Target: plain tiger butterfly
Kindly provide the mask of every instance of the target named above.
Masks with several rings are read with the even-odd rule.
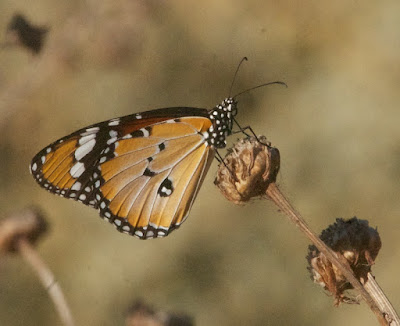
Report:
[[[39,152],[33,159],[30,166],[31,173],[40,186],[57,195],[75,200],[99,210],[100,216],[114,225],[117,230],[143,239],[164,237],[184,223],[217,150],[226,146],[226,137],[232,133],[234,118],[237,113],[237,102],[234,97],[229,97],[210,110],[188,107],[177,107],[157,109],[117,118],[95,124],[79,130],[54,142]]]

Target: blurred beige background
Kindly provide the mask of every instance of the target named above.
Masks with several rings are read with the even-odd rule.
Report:
[[[69,302],[78,325],[122,325],[125,313],[135,299],[141,298],[158,308],[189,313],[201,325],[377,325],[376,319],[364,304],[334,308],[332,298],[310,281],[306,268],[307,240],[269,201],[261,200],[239,208],[225,200],[213,184],[217,163],[211,168],[188,219],[180,230],[161,240],[141,241],[119,233],[99,218],[96,211],[81,204],[51,195],[37,186],[27,169],[31,158],[47,144],[77,129],[98,121],[159,107],[177,106],[212,107],[226,97],[238,62],[244,55],[250,58],[239,73],[234,92],[265,82],[283,80],[289,87],[270,86],[239,97],[239,121],[265,135],[281,152],[282,168],[277,182],[317,233],[333,222],[336,217],[368,219],[371,226],[378,226],[383,245],[373,272],[396,308],[400,306],[400,226],[400,91],[400,3],[396,1],[210,1],[53,1],[1,0],[0,5],[0,31],[4,31],[13,14],[21,11],[36,25],[47,25],[51,28],[43,52],[38,57],[18,48],[0,50],[0,217],[31,204],[40,205],[48,216],[51,231],[37,249],[53,270]],[[0,263],[0,325],[58,325],[59,321],[52,304],[30,268],[18,257],[3,257]]]

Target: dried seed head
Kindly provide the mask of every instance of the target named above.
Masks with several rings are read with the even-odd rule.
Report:
[[[190,316],[183,314],[179,314],[166,312],[161,310],[157,311],[148,305],[141,301],[137,301],[129,310],[126,317],[125,322],[125,326],[194,326],[194,321]]]
[[[25,238],[32,244],[36,242],[43,234],[45,234],[48,228],[47,223],[39,209],[35,208],[29,208],[19,213],[15,213],[14,215],[2,220],[0,224],[0,251],[8,252],[12,252],[16,251],[16,242],[21,238]]]
[[[381,242],[380,237],[376,229],[369,227],[368,221],[358,219],[354,217],[348,220],[338,218],[334,224],[330,226],[321,233],[320,238],[334,251],[345,260],[361,283],[365,283],[368,275],[381,247]],[[309,264],[308,269],[311,274],[311,278],[335,296],[335,303],[337,306],[340,302],[353,303],[356,301],[344,295],[344,291],[353,288],[347,280],[326,258],[314,245],[310,245],[307,259]]]
[[[130,308],[127,314],[125,322],[125,326],[137,326],[141,325],[156,326],[163,326],[162,322],[158,320],[155,316],[155,311],[150,307],[144,303],[140,301],[138,301]]]
[[[39,54],[43,46],[48,29],[47,27],[43,27],[35,26],[29,22],[25,16],[21,14],[15,14],[9,24],[7,28],[6,38],[8,39],[7,45],[20,45],[31,51],[35,55]]]
[[[227,199],[237,204],[243,204],[248,201],[253,197],[265,195],[266,190],[271,182],[275,182],[280,164],[280,157],[278,149],[271,147],[264,136],[260,136],[258,141],[255,137],[250,137],[238,141],[233,148],[228,150],[228,153],[224,159],[223,163],[220,163],[216,178],[214,182]]]

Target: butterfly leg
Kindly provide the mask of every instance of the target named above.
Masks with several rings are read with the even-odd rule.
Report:
[[[270,145],[269,143],[265,143],[261,141],[260,140],[258,136],[256,135],[251,126],[241,127],[237,121],[238,120],[234,119],[233,120],[240,130],[232,132],[232,134],[242,133],[248,137],[252,136],[246,132],[247,130],[250,131],[250,132],[259,143],[267,146],[271,146]]]
[[[226,167],[227,167],[224,161],[224,160],[219,152],[217,150],[215,151],[216,153],[215,158],[219,163],[223,163],[225,166]]]

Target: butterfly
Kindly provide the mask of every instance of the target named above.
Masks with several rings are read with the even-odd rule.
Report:
[[[237,112],[237,102],[232,98],[226,98],[223,102],[211,110],[187,107],[177,107],[158,109],[130,115],[98,123],[79,130],[54,142],[40,151],[33,159],[30,166],[31,174],[40,186],[57,195],[75,200],[99,210],[100,216],[114,225],[119,231],[144,239],[166,236],[184,222],[215,155],[215,150],[226,146],[226,137],[232,133],[233,118]]]
[[[30,166],[31,173],[38,184],[52,193],[81,202],[98,210],[101,217],[113,224],[118,231],[143,239],[164,237],[179,227],[186,219],[217,150],[226,147],[226,137],[231,134],[237,111],[237,102],[234,97],[228,97],[211,110],[189,107],[177,107],[157,109],[116,118],[88,126],[54,142],[40,151],[33,159]]]

